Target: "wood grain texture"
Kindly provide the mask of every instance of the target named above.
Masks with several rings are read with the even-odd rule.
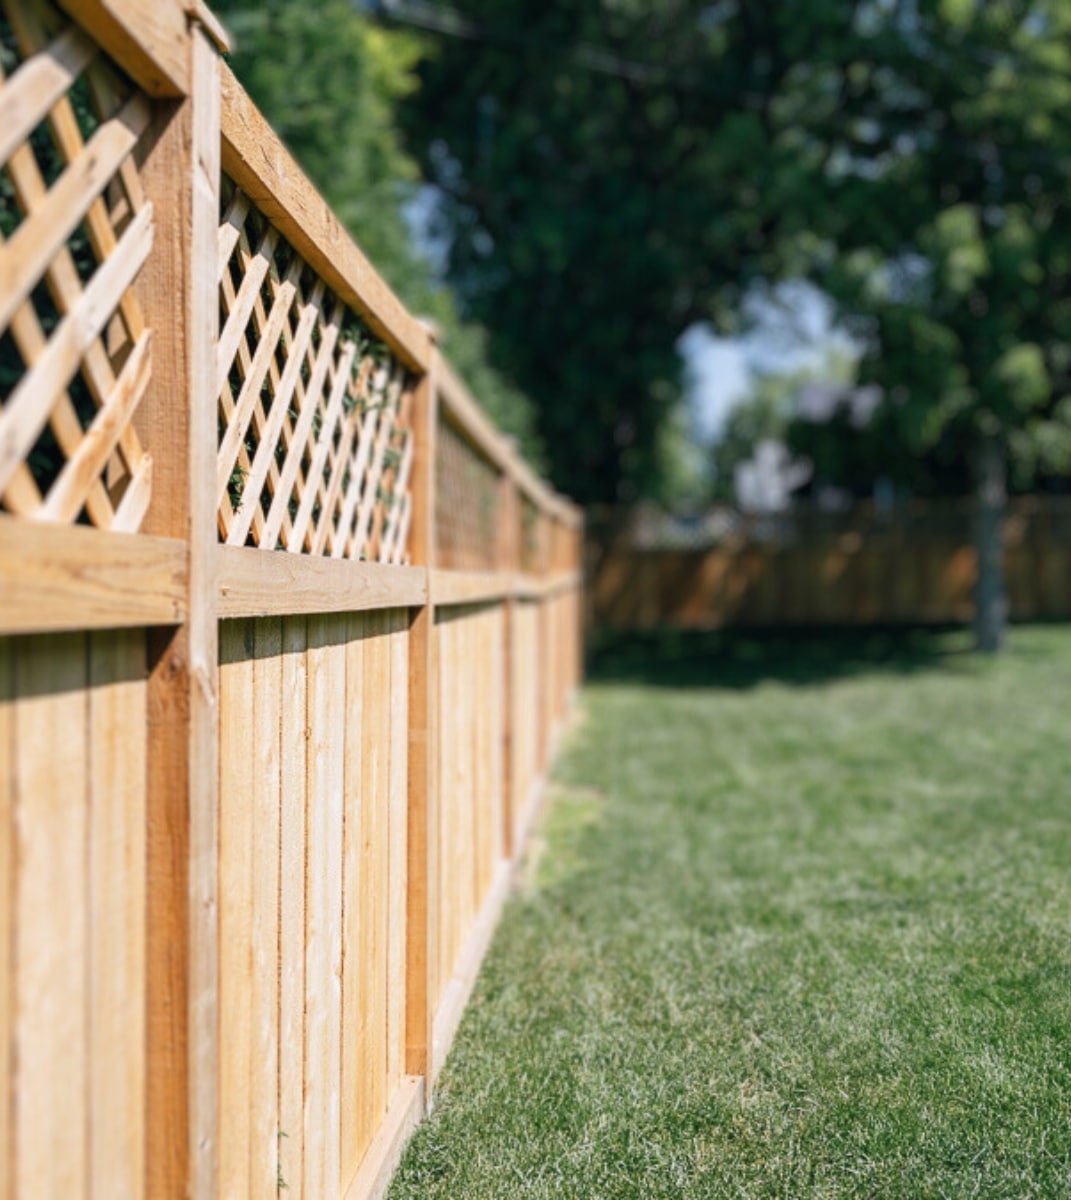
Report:
[[[343,932],[342,1050],[341,1093],[341,1182],[344,1190],[357,1171],[363,1151],[359,1098],[363,1087],[361,1009],[367,981],[362,973],[361,940],[364,923],[364,912],[361,906],[362,886],[362,825],[365,801],[363,774],[365,731],[364,645],[367,617],[362,614],[352,614],[348,619],[346,656],[344,825],[343,830]]]
[[[91,31],[93,37],[145,91],[154,96],[171,97],[189,94],[193,87],[189,51],[190,35],[185,7],[181,0],[153,0],[152,5],[135,0],[57,0],[58,4],[85,29]]]
[[[4,637],[0,642],[0,1200],[15,1200],[15,1150],[13,1100],[15,1085],[13,1050],[15,999],[14,992],[14,955],[17,933],[15,921],[17,912],[15,886],[17,881],[15,867],[16,743],[14,660],[14,641]]]
[[[280,863],[279,998],[279,1115],[278,1148],[279,1176],[286,1184],[288,1192],[300,1194],[304,1172],[304,1060],[306,863],[307,691],[307,619],[293,616],[282,621],[281,685],[284,708],[281,717]]]
[[[88,740],[90,749],[89,804],[89,920],[91,971],[90,1012],[90,1107],[89,1192],[94,1197],[134,1198],[143,1195],[145,1142],[146,766],[146,653],[144,632],[133,630],[93,634],[89,639],[89,685]]]
[[[423,605],[427,596],[426,574],[421,568],[373,563],[360,563],[295,554],[275,553],[254,548],[219,546],[215,551],[218,565],[219,617],[286,615],[360,611]]]
[[[253,787],[249,799],[252,809],[252,930],[251,1053],[249,1091],[251,1114],[249,1176],[251,1195],[270,1195],[277,1184],[279,1161],[279,990],[281,774],[281,728],[288,697],[283,688],[282,626],[278,617],[253,622],[253,740],[248,752],[254,763]]]
[[[187,567],[185,543],[175,538],[123,535],[83,527],[37,524],[0,514],[0,632],[22,633],[179,623],[187,610]]]
[[[88,1170],[89,1035],[88,852],[87,646],[85,634],[30,638],[21,642],[15,657],[16,725],[15,735],[16,843],[15,1064],[15,1192],[18,1197],[82,1195]]]
[[[254,707],[254,627],[252,621],[223,623],[220,634],[219,698],[220,710],[219,930],[220,1046],[219,1108],[220,1186],[223,1195],[250,1195],[252,1098],[250,1094],[253,1036],[253,837],[256,770]]]

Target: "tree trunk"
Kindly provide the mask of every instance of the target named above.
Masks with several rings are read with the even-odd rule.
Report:
[[[974,627],[977,651],[988,654],[998,653],[1004,643],[1007,619],[1002,532],[1006,505],[1006,466],[1003,446],[996,437],[983,436],[977,444],[975,462],[976,510],[974,516],[974,540],[977,557],[977,578],[974,597],[975,605]]]

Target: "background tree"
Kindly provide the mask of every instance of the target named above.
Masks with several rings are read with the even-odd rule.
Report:
[[[979,643],[993,649],[1003,628],[998,527],[1006,465],[1065,470],[1069,445],[1068,124],[1071,113],[1071,7],[1063,0],[816,0],[803,8],[758,0],[625,2],[621,0],[466,0],[460,38],[439,38],[420,61],[421,86],[403,106],[411,144],[444,199],[438,215],[449,242],[448,270],[467,312],[494,324],[493,356],[536,399],[557,482],[583,498],[625,499],[655,489],[658,437],[678,394],[674,344],[691,321],[712,317],[726,329],[750,281],[808,275],[831,293],[865,349],[860,378],[882,384],[888,402],[881,426],[894,463],[941,447],[950,478],[970,467],[979,504]]]
[[[833,293],[865,348],[861,378],[882,384],[889,402],[881,421],[891,444],[942,464],[952,480],[972,477],[977,503],[976,542],[978,551],[977,630],[981,648],[997,649],[1005,627],[1000,534],[1008,464],[1019,484],[1071,468],[1071,223],[1068,210],[1071,154],[1071,7],[1063,0],[921,0],[911,4],[861,6],[851,42],[829,61],[811,63],[791,115],[783,115],[783,133],[824,156],[824,204],[807,210],[824,243],[815,256],[816,276]]]

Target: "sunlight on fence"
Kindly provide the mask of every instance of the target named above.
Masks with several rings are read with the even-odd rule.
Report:
[[[376,274],[220,60],[225,34],[199,1],[0,0],[0,235],[0,876],[0,1197],[287,1194],[358,1200],[380,1194],[443,1062],[508,888],[581,669],[580,513],[530,471],[482,412],[425,329]]]

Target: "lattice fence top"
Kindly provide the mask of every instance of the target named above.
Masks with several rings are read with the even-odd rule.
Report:
[[[46,0],[5,0],[0,7],[0,391],[0,508],[21,516],[62,523],[83,522],[111,530],[138,530],[151,497],[151,462],[131,423],[150,376],[150,337],[133,286],[152,244],[152,211],[143,197],[133,153],[149,122],[150,105],[89,38]]]
[[[436,448],[436,550],[438,563],[446,568],[467,569],[486,569],[496,565],[498,538],[499,475],[495,468],[473,450],[465,439],[446,419],[439,424]]]
[[[220,536],[227,544],[397,564],[406,561],[411,509],[409,485],[414,449],[411,428],[412,381],[384,347],[372,342],[356,317],[339,302],[239,189],[225,181],[219,241],[220,333],[218,365],[219,439],[216,479]]]

